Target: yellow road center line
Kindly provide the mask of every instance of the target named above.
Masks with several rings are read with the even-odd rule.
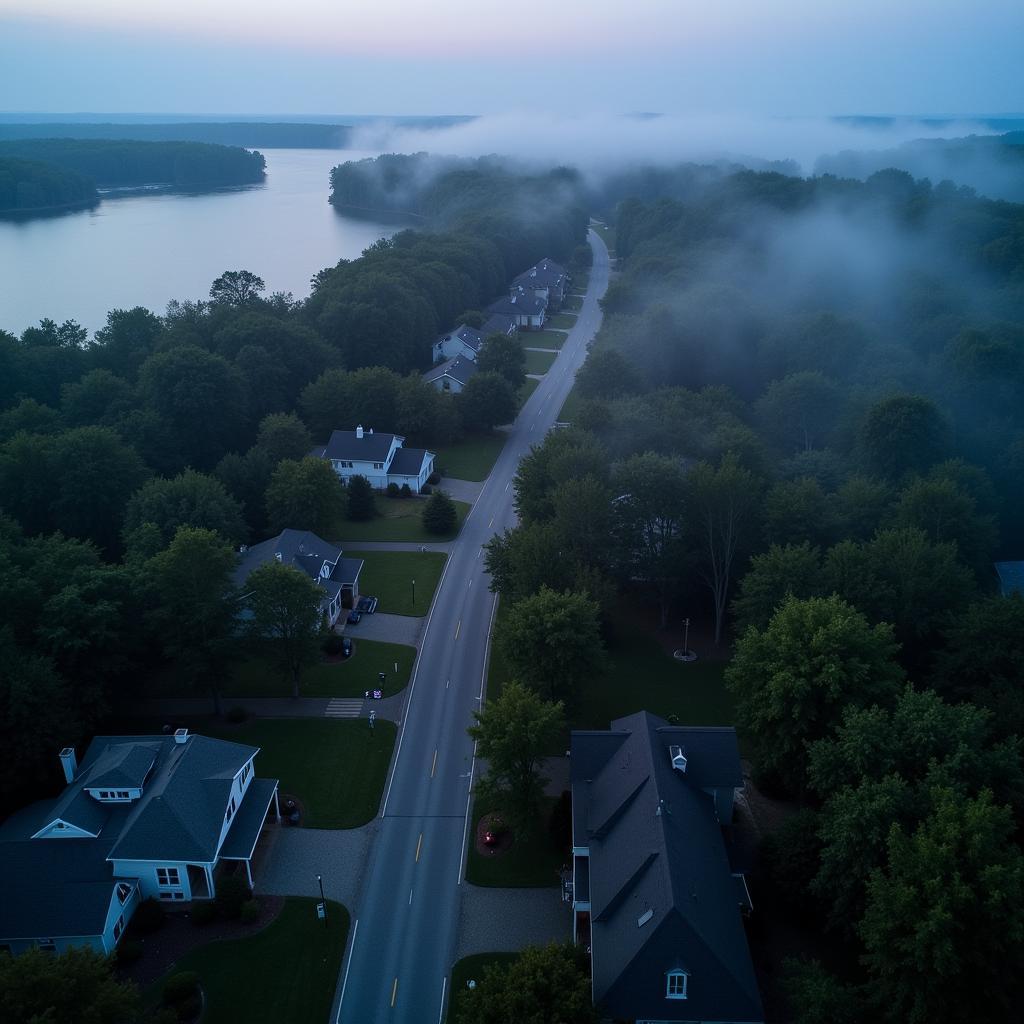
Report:
[[[397,990],[398,979],[395,977],[393,985],[390,1004],[392,1008],[395,1006]]]
[[[457,624],[457,627],[455,633],[455,640],[457,640],[458,639],[461,627],[461,618]]]
[[[430,776],[433,778],[435,774],[436,768],[437,754],[438,752],[436,748],[435,748]]]
[[[415,857],[415,861],[418,862],[420,856],[423,838],[423,834],[420,833],[417,845]]]

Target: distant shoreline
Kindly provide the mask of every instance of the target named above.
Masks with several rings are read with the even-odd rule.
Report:
[[[52,214],[57,214],[92,208],[101,204],[102,197],[98,195],[94,198],[82,200],[70,203],[27,208],[8,208],[0,209],[0,218],[11,220],[25,219],[37,216],[46,216]]]

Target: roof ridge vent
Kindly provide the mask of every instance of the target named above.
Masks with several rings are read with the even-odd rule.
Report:
[[[669,745],[669,751],[672,768],[684,774],[686,773],[688,761],[685,755],[683,746],[678,745]]]

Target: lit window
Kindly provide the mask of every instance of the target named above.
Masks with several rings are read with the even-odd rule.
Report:
[[[167,867],[165,868],[157,868],[156,870],[158,885],[163,887],[180,885],[179,870],[173,867]]]
[[[680,970],[676,970],[667,973],[666,999],[687,999],[687,994],[688,972]]]

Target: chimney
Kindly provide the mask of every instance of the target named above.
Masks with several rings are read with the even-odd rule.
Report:
[[[373,428],[369,428],[368,432],[371,436],[374,433]]]
[[[188,728],[179,728],[174,731],[174,740],[176,744],[184,744],[188,738]]]
[[[364,435],[363,429],[361,424],[356,427],[356,439],[362,439]]]
[[[678,770],[685,775],[687,768],[687,759],[681,746],[677,745],[670,745],[669,750],[670,756],[673,769]]]
[[[69,784],[73,782],[78,768],[76,754],[74,747],[66,747],[60,751],[59,756],[64,771],[66,782]]]

